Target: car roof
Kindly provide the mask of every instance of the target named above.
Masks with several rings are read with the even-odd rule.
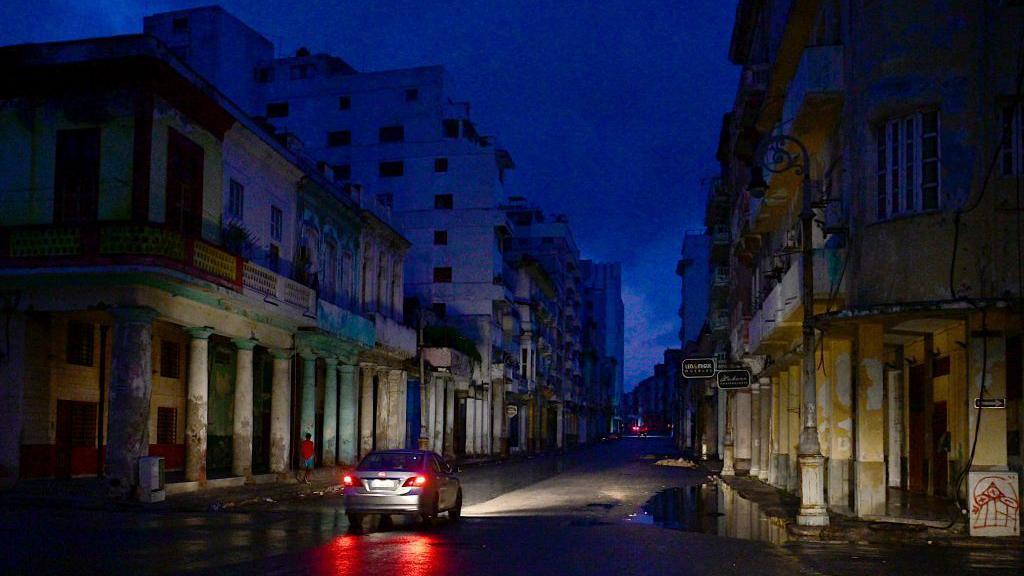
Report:
[[[386,450],[376,450],[369,453],[368,455],[381,454],[398,454],[421,455],[427,455],[436,454],[433,452],[428,450],[410,449],[390,449]]]

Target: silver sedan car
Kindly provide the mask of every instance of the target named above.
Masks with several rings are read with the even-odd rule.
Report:
[[[363,458],[355,471],[343,476],[345,509],[350,525],[356,530],[360,529],[365,515],[370,514],[418,516],[427,524],[445,510],[450,520],[457,521],[461,515],[462,501],[461,485],[452,468],[436,453],[423,450],[388,450],[372,452]]]

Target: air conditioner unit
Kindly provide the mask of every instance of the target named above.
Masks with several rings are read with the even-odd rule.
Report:
[[[138,499],[142,502],[152,503],[164,501],[166,496],[165,485],[164,457],[144,457],[139,459],[138,464],[138,476],[139,480],[138,491]]]

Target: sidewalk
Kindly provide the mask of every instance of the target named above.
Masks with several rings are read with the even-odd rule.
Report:
[[[144,503],[110,498],[106,482],[101,478],[49,479],[22,480],[13,488],[0,494],[0,507],[68,508],[73,509],[202,512],[224,510],[259,502],[275,502],[305,497],[340,493],[342,468],[321,468],[315,470],[308,485],[297,482],[295,476],[288,474],[275,481],[201,490],[170,495],[162,503]]]
[[[897,543],[955,546],[983,548],[1024,547],[1024,537],[988,538],[970,538],[965,523],[962,518],[947,530],[942,523],[933,520],[922,523],[915,522],[912,518],[874,521],[867,521],[830,511],[830,524],[826,527],[810,527],[800,526],[795,522],[800,502],[799,497],[747,476],[720,477],[721,462],[716,464],[703,463],[706,470],[733,489],[740,497],[756,505],[760,513],[772,523],[786,526],[787,541],[808,542],[892,544]],[[921,511],[923,516],[933,511]],[[908,503],[904,502],[900,506],[907,507]]]

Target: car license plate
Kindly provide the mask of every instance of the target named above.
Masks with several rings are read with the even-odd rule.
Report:
[[[370,483],[370,488],[394,488],[394,481],[386,479],[373,479]]]

